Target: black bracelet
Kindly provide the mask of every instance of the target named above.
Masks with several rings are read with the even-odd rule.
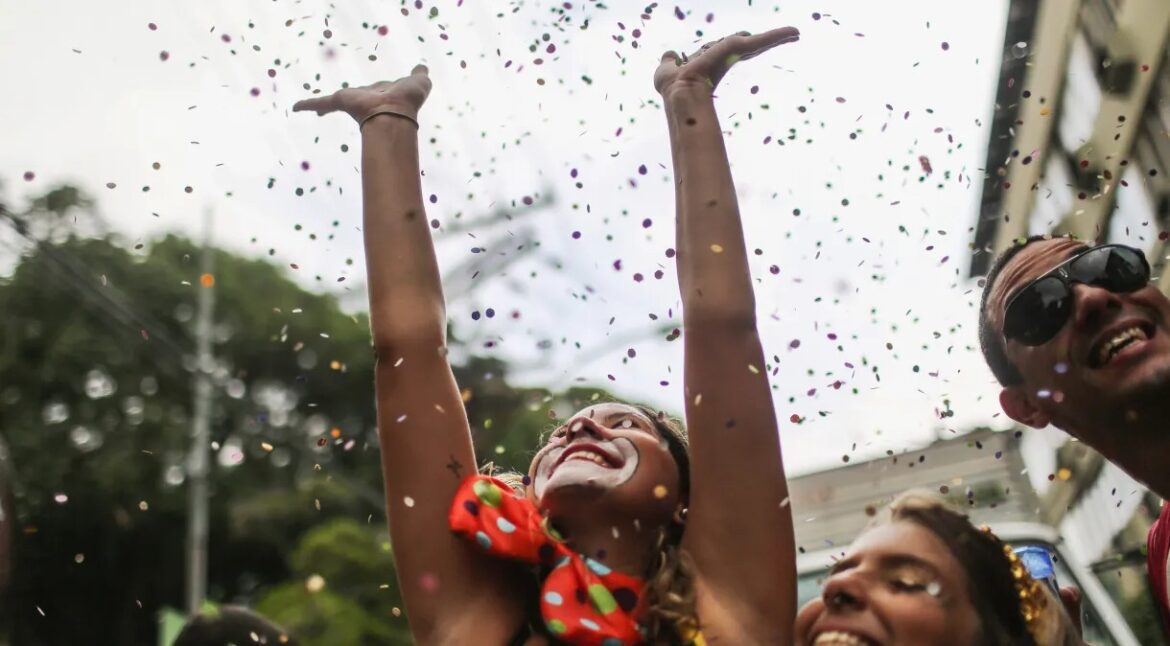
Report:
[[[386,110],[380,110],[364,118],[359,125],[359,131],[363,129],[366,123],[374,117],[385,114],[395,116],[406,120],[412,123],[418,130],[419,124],[417,120],[409,115],[394,111]]]

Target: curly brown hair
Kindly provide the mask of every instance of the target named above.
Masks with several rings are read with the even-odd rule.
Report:
[[[700,629],[695,606],[693,563],[681,545],[686,525],[672,525],[662,528],[656,549],[656,557],[650,562],[646,575],[646,612],[643,621],[648,633],[659,643],[686,643],[690,641],[690,635]],[[674,459],[679,470],[680,500],[685,505],[689,499],[690,486],[689,443],[685,429],[680,421],[669,417],[665,413],[635,404],[637,409],[651,419]]]

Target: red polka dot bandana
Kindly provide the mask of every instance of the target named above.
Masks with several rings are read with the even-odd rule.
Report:
[[[541,586],[540,610],[547,629],[556,639],[569,644],[588,646],[624,646],[644,643],[636,621],[643,580],[613,570],[595,560],[571,551],[547,524],[532,502],[515,494],[504,482],[486,476],[474,475],[465,479],[458,489],[449,514],[452,531],[473,542],[487,554],[542,566],[549,571]]]

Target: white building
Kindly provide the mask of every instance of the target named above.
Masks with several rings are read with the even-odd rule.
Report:
[[[994,112],[991,124],[980,211],[973,230],[970,277],[985,275],[994,257],[1017,239],[1041,233],[1071,233],[1083,239],[1125,243],[1145,250],[1164,291],[1170,290],[1170,180],[1170,67],[1166,47],[1170,23],[1170,3],[1165,0],[1011,0]],[[1050,522],[1056,523],[1070,548],[1089,563],[1126,553],[1135,568],[1144,534],[1160,501],[1118,469],[1053,429],[1030,434],[1021,452]],[[1063,468],[1064,478],[1046,479]]]

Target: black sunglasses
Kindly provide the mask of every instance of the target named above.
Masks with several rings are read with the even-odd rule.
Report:
[[[1003,328],[1004,338],[1029,346],[1039,346],[1053,339],[1066,324],[1073,311],[1073,282],[1101,288],[1116,293],[1129,293],[1144,287],[1150,281],[1150,267],[1142,251],[1127,246],[1112,244],[1089,248],[1078,253],[1017,291],[1007,302]]]

